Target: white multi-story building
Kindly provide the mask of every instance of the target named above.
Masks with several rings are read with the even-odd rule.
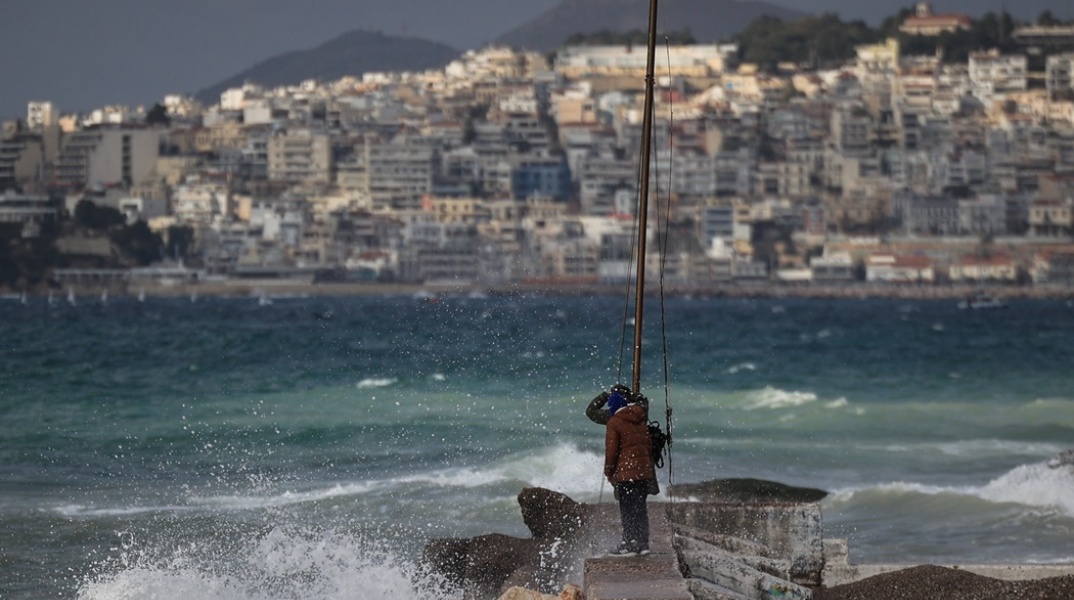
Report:
[[[994,49],[989,51],[971,53],[969,59],[969,72],[970,90],[973,95],[986,103],[1005,100],[1008,94],[1025,91],[1027,88],[1028,60],[1025,55],[1002,55]]]
[[[630,46],[620,45],[616,46],[570,46],[559,51],[554,60],[554,69],[568,77],[623,75],[633,75],[644,74],[646,67],[646,53]],[[662,51],[661,75],[706,77],[725,72],[738,48],[734,45],[699,44],[670,47]]]
[[[440,157],[437,149],[427,146],[402,143],[383,143],[368,139],[359,150],[359,169],[365,173],[365,188],[360,190],[368,194],[372,201],[374,209],[419,209],[424,195],[431,193],[435,175],[440,171]]]
[[[1051,98],[1065,97],[1070,100],[1074,95],[1074,53],[1063,53],[1048,56],[1046,64],[1046,86]]]
[[[141,183],[152,173],[159,154],[161,135],[159,130],[117,128],[118,129],[95,128],[64,135],[60,152],[54,171],[56,182],[70,187],[79,188],[89,185],[122,185],[129,186]]]
[[[27,126],[32,130],[37,130],[57,124],[59,117],[59,112],[51,102],[45,101],[32,101],[27,104]]]
[[[327,184],[332,181],[332,164],[331,141],[327,134],[314,132],[307,129],[299,129],[280,132],[272,136],[268,141],[268,180],[297,183],[308,182]]]
[[[176,188],[172,198],[172,212],[176,218],[185,223],[210,224],[219,216],[230,214],[229,195],[226,183],[222,182],[201,181],[193,179]]]

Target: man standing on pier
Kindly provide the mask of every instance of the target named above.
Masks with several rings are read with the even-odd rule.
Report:
[[[652,483],[655,479],[655,470],[651,454],[652,443],[647,427],[647,409],[629,389],[617,389],[625,386],[618,386],[609,394],[606,404],[609,414],[606,429],[604,474],[615,489],[619,504],[623,531],[622,543],[610,553],[616,556],[632,556],[649,554],[649,523],[646,500]]]

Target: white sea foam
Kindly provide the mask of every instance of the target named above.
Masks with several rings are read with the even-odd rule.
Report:
[[[379,548],[383,544],[348,535],[332,533],[316,534],[290,532],[277,527],[264,536],[244,542],[236,552],[230,544],[214,544],[211,540],[184,546],[179,549],[153,548],[129,548],[120,560],[97,567],[100,572],[81,585],[77,593],[78,600],[131,600],[152,598],[156,600],[278,600],[300,598],[315,600],[405,598],[436,600],[461,597],[461,593],[439,577],[421,571],[392,551]]]
[[[603,481],[601,476],[603,456],[589,452],[570,444],[559,444],[537,452],[510,456],[494,464],[478,467],[456,468],[412,475],[396,479],[392,483],[425,483],[440,487],[452,487],[473,488],[511,481],[518,481],[530,486],[542,487],[559,491],[568,495],[597,493]]]
[[[1045,463],[1037,463],[1018,467],[990,482],[978,491],[981,497],[993,502],[1007,502],[1036,507],[1057,509],[1067,516],[1074,517],[1074,469],[1069,466],[1051,468]]]
[[[123,517],[143,514],[169,512],[184,512],[194,510],[194,507],[177,505],[154,505],[119,507],[94,507],[73,503],[53,507],[49,509],[67,518]]]
[[[394,378],[367,378],[358,382],[356,387],[360,389],[379,388],[388,387],[394,385],[398,380]]]
[[[747,401],[744,407],[746,410],[767,409],[775,409],[797,407],[816,402],[818,398],[816,394],[808,392],[782,390],[768,385],[763,389],[751,392],[747,396]]]
[[[269,495],[258,493],[209,496],[192,496],[184,499],[181,504],[165,505],[142,505],[111,507],[94,507],[77,504],[66,504],[54,507],[53,511],[70,518],[118,517],[157,513],[204,512],[257,510],[282,507],[299,504],[329,500],[334,498],[358,496],[386,486],[387,482],[370,481],[358,483],[343,484],[317,489],[299,491],[287,490]]]
[[[50,509],[66,517],[77,518],[119,517],[156,513],[248,511],[270,509],[362,495],[416,484],[436,488],[453,488],[471,489],[508,482],[520,482],[524,485],[548,488],[570,495],[597,495],[603,483],[601,455],[565,443],[549,447],[541,451],[512,455],[492,464],[438,470],[391,478],[333,485],[309,490],[287,490],[271,494],[258,493],[219,495],[213,496],[193,495],[174,505],[144,505],[109,507],[95,507],[76,504],[66,504]]]
[[[745,362],[728,368],[727,372],[732,375],[737,374],[742,371],[756,371],[756,365],[751,362]]]
[[[326,488],[302,491],[285,491],[271,495],[227,495],[190,498],[190,502],[196,507],[231,511],[276,508],[292,505],[329,500],[335,498],[356,496],[367,493],[384,485],[377,482],[363,482],[343,485],[335,485]]]
[[[960,495],[999,504],[1015,504],[1038,509],[1051,509],[1074,519],[1074,467],[1049,468],[1044,462],[1019,466],[982,486],[940,486],[906,482],[895,482],[863,487],[856,487],[833,491],[828,500],[834,503],[851,503],[863,496],[878,495],[895,497],[910,494],[933,496],[945,494]]]
[[[832,491],[827,500],[834,503],[848,503],[866,495],[900,496],[909,494],[936,495],[943,493],[969,493],[969,488],[960,489],[909,482],[900,481],[860,487],[851,487]]]
[[[995,439],[972,439],[939,444],[935,445],[935,449],[944,454],[954,456],[986,457],[991,456],[1018,456],[1035,457],[1058,454],[1065,447],[1054,444]]]

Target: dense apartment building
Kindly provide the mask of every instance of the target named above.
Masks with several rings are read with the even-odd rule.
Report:
[[[129,196],[119,202],[131,216],[168,214],[154,222],[195,227],[204,262],[216,271],[302,265],[361,270],[368,277],[424,281],[514,281],[534,277],[617,282],[628,275],[629,236],[624,227],[636,213],[642,98],[635,75],[644,64],[644,54],[626,47],[564,48],[549,69],[542,56],[499,48],[466,53],[440,73],[384,74],[267,90],[251,84],[225,92],[218,103],[190,116],[193,104],[171,98],[177,124],[167,130],[128,125],[85,126],[86,119],[70,121],[61,138],[59,119],[45,103],[34,104],[34,127],[6,133],[0,145],[0,185],[56,185],[66,193],[99,186]],[[674,76],[661,84],[654,130],[652,194],[671,203],[667,214],[677,229],[667,257],[668,277],[679,283],[765,278],[778,268],[813,269],[817,280],[841,281],[869,270],[876,281],[932,281],[934,264],[896,253],[868,261],[864,252],[851,256],[821,248],[833,237],[864,234],[909,238],[1028,236],[1031,240],[1062,240],[1071,235],[1070,208],[1074,198],[1062,175],[1074,172],[1074,112],[1070,55],[1049,56],[1045,90],[1030,86],[1026,57],[984,50],[958,66],[930,57],[904,57],[897,41],[861,46],[854,60],[838,69],[786,75],[732,64],[729,47],[707,45],[670,48]],[[751,233],[772,223],[818,256],[756,256]],[[903,26],[940,27],[942,20],[922,3]],[[93,119],[127,118],[139,111],[107,110]],[[944,17],[956,29],[964,21]]]
[[[53,176],[57,185],[71,189],[81,189],[88,186],[103,185],[120,185],[129,186],[143,182],[153,171],[159,155],[161,132],[153,129],[94,127],[64,135],[60,152],[53,170]]]
[[[293,183],[310,183],[329,184],[333,181],[332,146],[329,134],[316,132],[303,128],[277,132],[267,140],[267,174],[270,181]]]

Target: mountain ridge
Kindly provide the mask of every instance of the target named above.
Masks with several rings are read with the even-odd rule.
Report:
[[[460,55],[460,51],[445,44],[418,38],[386,35],[380,32],[354,30],[336,37],[316,47],[280,54],[260,62],[234,75],[200,90],[194,96],[204,104],[215,104],[223,91],[250,81],[269,87],[292,85],[311,79],[331,81],[347,76],[359,77],[367,72],[386,71],[417,71],[442,68]]]
[[[194,96],[204,104],[215,104],[224,90],[252,81],[267,87],[296,84],[309,79],[328,81],[375,71],[417,71],[442,68],[460,55],[460,51],[445,44],[419,38],[395,36],[355,29],[313,48],[279,54],[197,92]],[[649,0],[564,0],[545,13],[499,36],[492,43],[548,53],[562,46],[571,35],[594,33],[605,30],[621,32],[647,28]],[[661,24],[666,31],[689,31],[701,43],[724,40],[743,30],[756,18],[765,15],[788,20],[800,18],[807,14],[764,2],[750,2],[739,0],[661,0]]]
[[[496,39],[497,43],[546,52],[556,49],[572,35],[594,33],[604,30],[627,32],[635,29],[646,30],[648,26],[649,0],[564,0],[538,17],[507,32]],[[659,28],[670,32],[688,29],[700,43],[721,41],[743,30],[758,16],[771,16],[786,20],[801,18],[809,14],[761,1],[749,2],[738,0],[661,0]],[[577,23],[578,25],[565,27],[563,23]]]

